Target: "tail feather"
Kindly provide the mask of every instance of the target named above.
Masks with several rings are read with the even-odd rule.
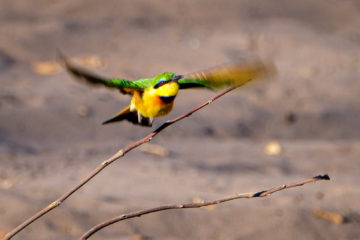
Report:
[[[130,105],[118,113],[113,117],[107,120],[102,123],[103,125],[106,124],[112,123],[124,120],[126,120],[135,124],[143,126],[150,127],[152,126],[152,119],[141,116],[140,119],[139,119],[137,111],[130,111]]]

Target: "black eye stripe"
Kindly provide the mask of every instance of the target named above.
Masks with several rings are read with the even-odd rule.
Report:
[[[164,77],[159,79],[157,83],[154,86],[155,90],[156,89],[165,84],[173,81],[176,82],[180,79],[184,77],[181,75],[176,75],[174,76],[173,76],[169,79],[168,79]]]

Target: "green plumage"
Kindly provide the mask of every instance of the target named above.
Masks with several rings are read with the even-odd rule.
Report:
[[[174,101],[179,89],[196,88],[203,88],[218,89],[230,86],[238,86],[243,85],[250,81],[273,73],[274,67],[270,64],[265,65],[261,62],[255,62],[235,63],[209,69],[205,71],[201,71],[186,75],[177,75],[171,72],[164,72],[159,74],[152,78],[142,78],[135,81],[131,81],[120,78],[105,78],[89,72],[71,64],[60,54],[61,60],[67,70],[78,79],[84,81],[89,84],[97,86],[103,86],[114,89],[119,89],[122,93],[132,95],[132,99],[130,105],[120,112],[114,117],[104,123],[126,120],[144,126],[151,126],[153,117],[162,116],[167,114],[171,111]]]
[[[68,71],[79,79],[83,80],[92,85],[102,85],[107,87],[120,89],[124,93],[128,93],[132,90],[141,90],[155,86],[158,82],[162,80],[166,82],[171,81],[174,77],[178,76],[180,77],[176,80],[180,89],[195,88],[199,87],[217,89],[234,85],[242,85],[255,78],[258,78],[273,72],[274,69],[272,65],[266,65],[261,62],[235,63],[213,68],[205,71],[197,72],[183,76],[181,76],[171,72],[164,72],[152,78],[142,78],[135,81],[131,81],[120,78],[111,78],[107,79],[96,75],[78,67],[76,67],[71,64],[60,54],[61,59]]]
[[[139,89],[144,89],[151,86],[152,85],[151,81],[152,83],[151,79],[147,79],[145,78],[134,81],[124,80],[126,79],[113,78],[115,79],[105,80],[108,87],[119,88],[126,88]]]

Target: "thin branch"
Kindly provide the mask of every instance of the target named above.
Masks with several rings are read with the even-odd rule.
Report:
[[[195,112],[203,108],[224,95],[229,92],[239,87],[240,86],[234,86],[220,93],[197,107],[188,112],[173,119],[165,122],[151,133],[145,137],[137,141],[130,144],[124,148],[120,150],[108,159],[104,161],[92,171],[89,175],[84,178],[76,185],[53,202],[46,207],[35,214],[26,220],[18,226],[6,234],[3,240],[9,240],[25,228],[41,217],[62,204],[64,201],[77,191],[99,173],[106,167],[118,159],[124,156],[128,152],[141,145],[147,142],[151,141],[151,139],[163,130],[169,126],[191,115]]]
[[[320,175],[307,179],[286,185],[283,185],[266,190],[253,193],[247,193],[237,194],[227,197],[222,198],[215,200],[210,201],[206,201],[199,203],[191,203],[170,205],[166,205],[157,207],[128,214],[124,214],[113,218],[103,222],[95,226],[90,229],[79,238],[81,240],[85,240],[87,239],[100,230],[113,224],[127,219],[133,218],[152,213],[157,212],[173,209],[198,208],[207,206],[214,205],[233,200],[237,199],[248,198],[254,198],[265,197],[282,190],[296,187],[301,186],[308,183],[315,182],[323,180],[330,180],[330,177],[326,174],[324,175]]]

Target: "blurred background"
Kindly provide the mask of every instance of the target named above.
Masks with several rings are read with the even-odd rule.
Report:
[[[163,212],[116,224],[98,233],[93,239],[360,239],[360,173],[360,81],[360,1],[315,0],[289,1],[241,0],[155,1],[43,0],[0,0],[0,237],[61,195],[117,150],[149,133],[151,129],[138,127],[126,122],[104,126],[100,123],[129,104],[129,97],[107,89],[92,89],[73,80],[56,62],[56,49],[60,49],[75,61],[98,74],[134,79],[153,76],[166,70],[184,74],[240,59],[255,57],[273,59],[279,73],[275,78],[254,84],[230,93],[199,112],[167,129],[146,145],[128,154],[105,170],[60,207],[21,232],[16,239],[75,239],[95,224],[120,214],[170,203],[181,203],[218,198],[236,193],[257,191],[325,173],[329,174],[332,180],[281,192],[265,199],[241,200],[223,204],[210,209],[183,210]],[[156,119],[154,128],[164,121],[187,111],[213,96],[215,92],[203,90],[187,90],[180,93],[171,116]]]

